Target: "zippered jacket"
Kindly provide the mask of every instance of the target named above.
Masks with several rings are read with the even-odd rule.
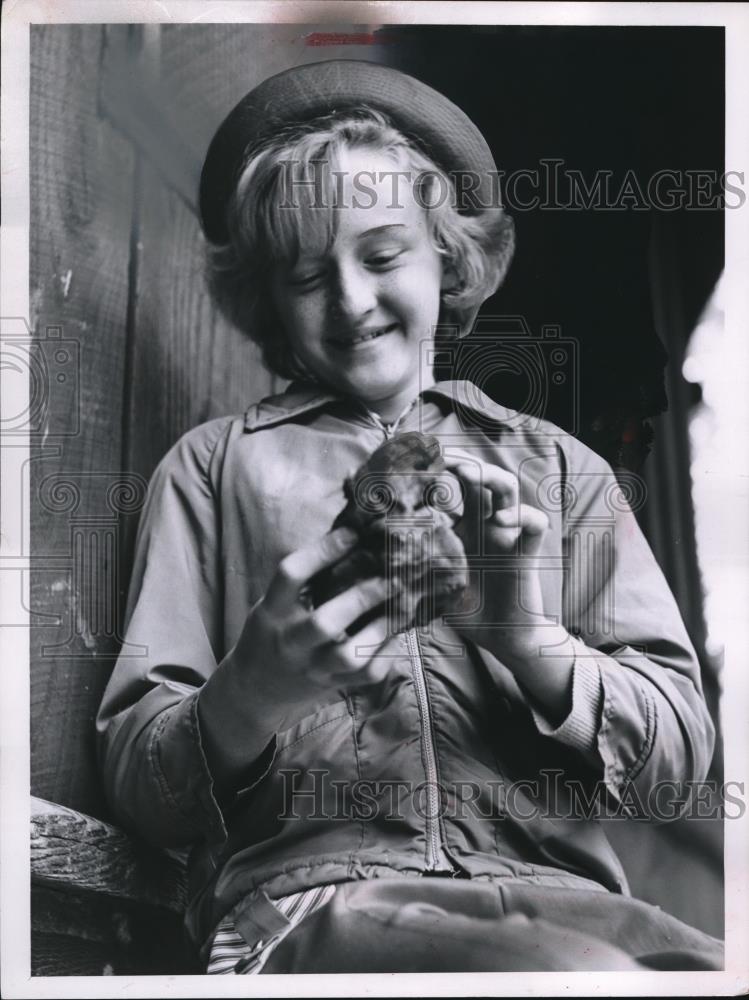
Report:
[[[573,437],[544,421],[498,406],[470,382],[441,382],[424,392],[396,426],[388,427],[362,406],[300,383],[249,408],[246,414],[213,420],[185,434],[162,460],[152,479],[138,534],[122,649],[97,717],[101,764],[110,805],[121,824],[157,845],[192,848],[188,930],[201,947],[224,915],[246,905],[249,920],[271,899],[316,885],[373,877],[417,877],[433,871],[471,878],[628,892],[624,872],[605,835],[606,816],[629,814],[671,819],[686,797],[686,783],[706,778],[715,734],[702,696],[698,663],[671,593],[630,509],[642,500],[640,480],[625,473],[618,482],[607,463]],[[236,642],[250,608],[263,596],[282,557],[326,533],[345,502],[342,483],[389,435],[410,430],[435,434],[446,451],[454,447],[518,475],[521,501],[546,511],[550,522],[540,553],[545,617],[564,624],[575,644],[571,711],[561,724],[553,727],[500,661],[470,640],[470,631],[439,622],[392,636],[383,651],[393,662],[381,683],[332,691],[306,707],[290,728],[274,733],[234,795],[219,802],[201,742],[197,708],[202,686]]]

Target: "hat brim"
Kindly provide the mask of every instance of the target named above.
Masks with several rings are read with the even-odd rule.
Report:
[[[365,105],[386,114],[398,130],[420,146],[438,166],[449,174],[475,174],[470,203],[457,208],[468,213],[502,210],[492,205],[493,183],[496,167],[492,154],[480,130],[462,110],[442,94],[413,77],[392,68],[369,62],[352,60],[330,60],[292,68],[265,80],[240,100],[218,129],[208,149],[200,180],[199,204],[202,226],[207,239],[216,244],[228,242],[227,209],[248,153],[252,148],[290,125],[335,112],[341,112]]]

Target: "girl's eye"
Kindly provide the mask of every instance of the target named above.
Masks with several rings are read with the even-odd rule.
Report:
[[[313,287],[324,278],[324,271],[309,274],[305,274],[291,279],[290,283],[293,287],[303,289],[301,290],[308,289]]]
[[[372,266],[377,267],[386,267],[396,261],[403,251],[390,251],[376,254],[367,258],[367,263]]]

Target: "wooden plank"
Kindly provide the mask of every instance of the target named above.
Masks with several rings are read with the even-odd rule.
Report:
[[[161,907],[135,903],[71,888],[59,889],[33,883],[31,893],[31,955],[32,975],[99,975],[194,974],[203,971],[185,935],[181,915]]]
[[[51,617],[31,630],[31,725],[32,789],[42,796],[95,813],[106,813],[95,767],[93,721],[118,643],[113,621],[117,595],[113,581],[118,513],[103,500],[116,485],[121,466],[121,435],[133,173],[131,148],[99,116],[97,92],[103,33],[98,25],[31,25],[31,286],[32,318],[39,344],[50,346],[53,335],[67,343],[49,350],[49,397],[39,433],[33,438],[31,472],[32,610]],[[66,392],[58,392],[57,375],[65,375]],[[103,513],[108,522],[97,526],[91,519]]]
[[[321,24],[183,24],[163,25],[161,37],[161,76],[163,91],[168,96],[171,123],[180,134],[191,137],[201,162],[211,138],[223,118],[246,92],[265,79],[288,68],[332,58],[385,62],[392,58],[394,47],[387,44],[355,44],[362,39],[361,30],[354,25],[335,24],[336,44],[319,45],[332,26]],[[343,44],[345,35],[351,36],[353,44]]]
[[[119,131],[130,139],[134,146],[144,154],[159,171],[168,185],[180,195],[193,212],[197,212],[196,197],[201,166],[200,155],[191,131],[180,128],[172,110],[180,98],[166,89],[159,71],[159,55],[161,30],[159,25],[132,26],[132,32],[124,33],[114,26],[107,29],[100,84],[101,110]]]
[[[160,851],[137,842],[115,826],[92,817],[38,798],[32,798],[31,817],[31,876],[33,884],[80,892],[84,891],[161,907],[182,914],[186,901],[186,884],[184,854]]]
[[[257,347],[219,316],[205,289],[203,247],[197,221],[179,196],[166,186],[159,174],[145,162],[140,172],[142,198],[138,236],[137,304],[132,355],[132,375],[129,385],[126,469],[148,477],[158,461],[178,437],[194,426],[219,415],[242,412],[250,403],[273,390],[274,381],[262,364]]]
[[[127,961],[120,948],[114,948],[110,943],[92,942],[85,939],[63,934],[57,934],[44,931],[33,931],[31,943],[31,975],[35,977],[86,976],[101,976],[142,974],[140,969]]]
[[[102,109],[115,127],[130,139],[158,171],[166,184],[180,195],[187,206],[197,214],[197,190],[204,152],[222,116],[256,83],[288,67],[321,59],[331,52],[324,44],[326,34],[304,25],[149,25],[142,28],[145,48],[158,48],[157,58],[140,60],[134,73],[132,40],[119,31],[108,31],[100,87]],[[372,42],[376,36],[355,31],[335,35],[334,53],[337,58],[359,58],[384,61],[385,47]],[[368,44],[341,44],[346,35]]]
[[[54,934],[112,946],[127,945],[132,938],[129,916],[126,905],[110,897],[77,890],[73,885],[54,887],[39,884],[32,879],[32,896],[31,919],[32,930],[35,937],[42,934]]]
[[[32,903],[31,972],[33,976],[93,975],[197,975],[204,971],[186,939],[180,920],[171,914],[160,911],[129,907],[108,912],[106,907],[92,907],[90,898],[78,898],[71,909],[71,895],[32,888]],[[89,936],[87,928],[95,914],[108,929],[105,939]],[[65,913],[72,910],[82,923],[65,918]]]
[[[187,893],[186,852],[160,851],[135,840],[108,823],[40,799],[32,798],[30,854],[32,951],[32,975],[105,974],[188,974],[202,971],[184,933],[183,919]]]
[[[172,915],[158,911],[108,912],[106,908],[92,907],[90,898],[75,899],[73,910],[83,923],[65,919],[64,912],[70,912],[71,895],[33,888],[32,893],[31,971],[33,976],[94,975],[200,975],[204,970],[186,940],[180,921]],[[86,929],[95,913],[110,932],[105,940],[89,937]],[[58,923],[65,930],[56,930]]]

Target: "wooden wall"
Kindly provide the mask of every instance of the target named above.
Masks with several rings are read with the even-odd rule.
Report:
[[[251,86],[278,70],[331,55],[312,44],[316,26],[191,25],[147,26],[60,25],[31,27],[31,319],[51,377],[43,427],[32,443],[31,498],[33,563],[31,653],[32,794],[107,819],[94,757],[94,717],[117,652],[135,528],[151,472],[168,447],[188,428],[217,415],[243,410],[252,401],[281,386],[261,365],[257,350],[215,314],[202,279],[203,245],[194,209],[201,160],[217,122]],[[718,934],[723,913],[719,870],[687,844],[672,845],[664,832],[648,836],[649,851],[638,836],[621,844],[637,893]],[[335,57],[384,60],[391,55],[375,46],[335,46]],[[695,878],[684,875],[691,863]]]
[[[106,494],[122,470],[124,383],[128,352],[130,233],[134,209],[135,150],[98,111],[99,73],[104,37],[102,28],[31,28],[31,282],[32,324],[38,337],[48,341],[59,331],[68,354],[67,375],[75,390],[63,400],[51,379],[45,434],[33,442],[31,474],[32,549],[33,553],[31,659],[32,793],[91,812],[101,808],[92,752],[92,720],[116,650],[116,636],[99,622],[110,622],[117,592],[112,586],[113,546],[118,530],[118,513],[107,509]],[[111,550],[100,559],[85,558],[100,541]],[[105,586],[95,586],[90,573],[100,570],[108,575]],[[109,513],[100,530],[92,519]]]
[[[281,385],[261,366],[257,349],[218,316],[208,298],[202,278],[203,244],[195,212],[197,182],[204,152],[220,119],[253,84],[294,64],[321,59],[320,49],[309,43],[316,26],[191,25],[150,26],[54,25],[31,27],[31,277],[32,325],[49,346],[58,334],[69,344],[67,370],[76,390],[61,393],[54,381],[59,348],[46,346],[53,372],[44,432],[33,440],[32,487],[32,772],[33,794],[104,818],[106,814],[93,757],[93,720],[119,645],[118,628],[126,592],[134,528],[150,474],[165,451],[186,429],[215,416],[240,410]],[[336,56],[378,58],[377,46],[336,46]]]

